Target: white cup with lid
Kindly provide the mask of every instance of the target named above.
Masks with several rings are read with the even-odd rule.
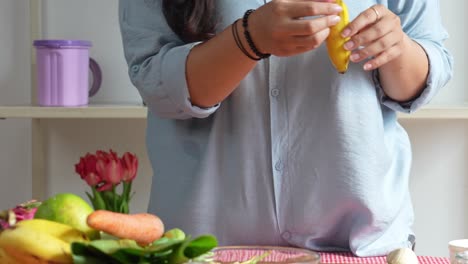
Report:
[[[461,252],[468,251],[468,239],[456,239],[458,240],[453,240],[448,243],[449,252],[450,258],[450,262],[451,264],[455,264],[457,263],[456,254]]]

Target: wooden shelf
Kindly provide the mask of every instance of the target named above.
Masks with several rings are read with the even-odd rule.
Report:
[[[0,119],[13,118],[46,119],[74,118],[109,119],[144,119],[147,115],[147,107],[139,105],[91,105],[83,107],[51,107],[29,106],[0,106]],[[459,120],[468,119],[468,105],[461,104],[452,106],[435,105],[431,105],[424,107],[416,112],[411,114],[405,114],[399,113],[399,119],[406,120]]]
[[[406,120],[464,120],[468,120],[468,104],[460,104],[458,105],[429,105],[422,108],[414,113],[410,114],[405,114],[399,113],[399,119]]]
[[[104,119],[105,118],[114,119],[112,118],[125,119],[131,118],[134,119],[139,119],[146,118],[147,112],[147,107],[136,105],[88,105],[90,106],[78,107],[52,107],[30,106],[0,106],[0,118],[21,118],[44,119],[71,118],[93,118],[95,119],[100,118]]]

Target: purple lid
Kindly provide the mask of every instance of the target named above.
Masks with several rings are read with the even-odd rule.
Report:
[[[62,48],[60,47],[91,47],[92,43],[90,41],[80,40],[36,40],[33,43],[34,46],[39,47]]]

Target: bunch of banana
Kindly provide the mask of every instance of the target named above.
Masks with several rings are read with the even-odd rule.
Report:
[[[339,23],[334,26],[330,28],[330,33],[326,41],[329,56],[332,63],[338,72],[343,74],[347,71],[351,52],[344,49],[344,43],[350,39],[348,38],[343,38],[341,35],[342,30],[348,25],[349,21],[349,16],[347,7],[343,0],[336,0],[336,4],[340,5],[343,10],[340,14],[341,19]]]
[[[13,259],[0,248],[0,263],[5,264],[16,264],[19,262],[14,259]]]
[[[21,221],[11,228],[3,230],[0,234],[0,263],[5,264],[37,264],[41,264],[54,263],[58,264],[73,263],[71,252],[71,242],[85,242],[89,240],[84,233],[70,226],[48,220],[36,219]]]

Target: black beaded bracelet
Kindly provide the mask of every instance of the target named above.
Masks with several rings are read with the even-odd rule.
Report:
[[[270,54],[266,54],[259,51],[255,45],[248,29],[248,19],[250,15],[251,14],[255,11],[254,9],[250,9],[246,11],[243,17],[243,22],[244,34],[247,41],[251,49],[255,54],[257,56],[261,59],[269,58],[272,55]]]
[[[244,54],[246,56],[251,59],[255,61],[258,61],[262,59],[260,58],[256,58],[251,55],[245,48],[242,43],[241,39],[240,39],[237,27],[237,21],[239,20],[237,20],[231,25],[232,29],[232,34],[237,46]]]

